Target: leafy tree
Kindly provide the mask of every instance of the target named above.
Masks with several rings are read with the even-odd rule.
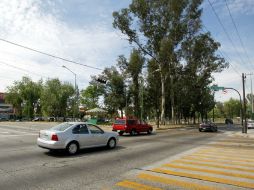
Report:
[[[75,99],[74,90],[73,86],[67,83],[62,84],[59,80],[60,79],[51,79],[45,82],[47,83],[43,86],[43,90],[41,96],[41,102],[43,114],[47,116],[53,116],[55,117],[66,116],[66,112],[68,107],[67,105],[68,99],[70,103],[69,107],[71,108],[70,111],[73,111],[73,106],[77,105],[74,103]]]
[[[241,105],[239,100],[231,98],[229,101],[224,102],[224,107],[225,117],[232,118],[236,117],[240,117],[240,115]]]
[[[40,97],[41,90],[42,88],[41,83],[42,85],[42,80],[37,83],[33,82],[30,78],[26,77],[23,77],[21,81],[16,81],[13,86],[8,87],[6,100],[14,106],[18,111],[18,115],[23,115],[28,118],[30,118],[30,119],[34,117],[34,111]]]
[[[98,103],[99,99],[100,93],[98,93],[98,85],[96,84],[90,84],[87,88],[81,91],[81,104],[83,104],[86,108],[87,109],[92,109],[99,106],[99,101]]]
[[[134,115],[138,117],[140,117],[141,113],[140,106],[141,102],[140,101],[140,85],[143,79],[139,77],[142,72],[142,68],[144,64],[145,60],[140,51],[133,49],[130,56],[129,63],[124,56],[120,56],[118,60],[118,65],[125,77],[131,78],[132,84],[130,87],[131,93],[133,95],[134,111]]]
[[[140,50],[147,55],[149,55],[157,64],[160,70],[161,88],[161,117],[162,123],[165,123],[165,106],[166,98],[165,85],[167,77],[172,78],[173,73],[172,68],[177,62],[177,51],[181,42],[188,33],[188,22],[192,21],[193,25],[198,29],[200,16],[198,8],[202,1],[203,0],[149,0],[133,0],[129,7],[130,8],[125,8],[118,12],[114,12],[113,15],[114,19],[113,26],[119,30],[128,37],[129,42],[137,45]],[[170,99],[173,103],[173,94]],[[169,79],[172,81],[170,85],[173,85],[173,79]]]
[[[117,111],[120,110],[121,112],[121,117],[123,114],[123,110],[126,105],[126,97],[124,96],[125,92],[125,88],[123,75],[120,74],[115,67],[110,67],[112,68],[106,68],[101,75],[101,77],[107,80],[107,82],[104,86],[104,95],[103,93],[104,101],[104,105],[105,105],[108,112],[111,116],[118,115]]]

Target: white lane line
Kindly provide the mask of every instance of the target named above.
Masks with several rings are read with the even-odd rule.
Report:
[[[9,134],[11,132],[4,131],[0,131],[0,134]]]
[[[2,138],[6,137],[10,138],[8,137],[16,137],[29,136],[38,136],[38,134],[30,134],[16,135],[2,135],[0,134],[1,139]]]
[[[28,131],[23,131],[17,130],[6,128],[2,130],[1,129],[0,133],[5,133],[6,134],[11,133],[26,134],[35,134],[35,131],[30,131],[32,132]]]

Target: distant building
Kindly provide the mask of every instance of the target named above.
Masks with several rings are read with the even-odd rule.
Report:
[[[8,120],[14,117],[14,110],[12,105],[10,104],[6,104],[5,101],[5,93],[0,92],[0,120]]]

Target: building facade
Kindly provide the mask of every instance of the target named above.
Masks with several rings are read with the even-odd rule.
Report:
[[[14,110],[12,105],[10,104],[6,104],[5,99],[5,93],[0,92],[0,120],[8,120],[13,118],[14,116]]]

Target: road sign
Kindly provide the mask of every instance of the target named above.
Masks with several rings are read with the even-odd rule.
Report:
[[[225,88],[226,87],[222,87],[215,85],[211,86],[210,88],[215,91],[224,90]]]

